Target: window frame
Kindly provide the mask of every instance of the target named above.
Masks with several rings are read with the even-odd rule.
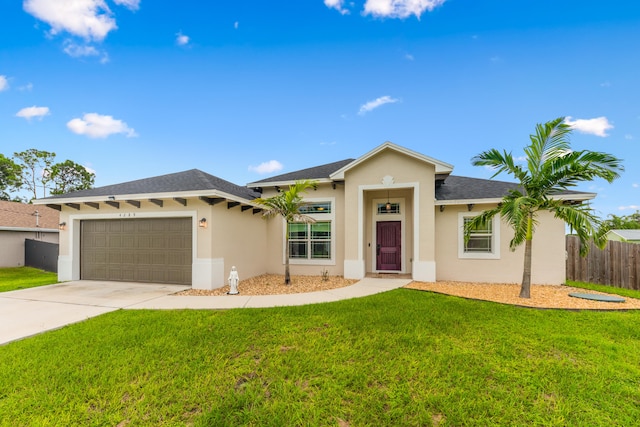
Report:
[[[305,240],[308,245],[306,258],[297,258],[289,257],[289,263],[292,265],[336,265],[336,243],[335,206],[335,197],[324,197],[320,198],[305,198],[304,201],[309,204],[320,203],[330,203],[330,208],[329,212],[323,212],[308,214],[304,214],[320,222],[328,222],[330,225],[330,258],[311,258],[312,252],[312,248],[311,229],[310,222],[307,226],[307,237]],[[289,226],[287,222],[283,220],[283,263],[285,262],[289,249],[287,246],[287,234],[289,230]],[[325,240],[314,240],[317,241],[327,241]]]
[[[491,252],[469,252],[465,251],[464,226],[464,222],[466,218],[472,218],[479,215],[482,212],[458,212],[458,258],[463,259],[500,259],[500,229],[501,223],[499,215],[494,216],[491,221],[492,232],[491,235]]]

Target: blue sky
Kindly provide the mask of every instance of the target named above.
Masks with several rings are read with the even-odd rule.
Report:
[[[57,152],[57,160],[73,159],[96,173],[96,186],[197,168],[241,185],[280,173],[360,156],[387,140],[454,165],[456,175],[489,178],[492,172],[470,165],[471,157],[490,148],[505,149],[520,157],[536,124],[566,115],[575,127],[572,147],[609,152],[623,159],[626,171],[616,183],[594,182],[578,188],[599,193],[592,205],[601,216],[629,214],[640,208],[640,1],[617,0],[607,2],[563,0],[362,0],[358,1],[310,0],[225,2],[125,0],[26,0],[0,2],[0,152],[7,155],[30,148]]]

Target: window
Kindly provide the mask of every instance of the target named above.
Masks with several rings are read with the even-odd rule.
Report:
[[[312,201],[300,209],[301,213],[315,219],[314,223],[304,223],[296,222],[287,224],[287,236],[289,240],[289,257],[292,263],[305,264],[312,264],[317,263],[324,264],[333,262],[334,241],[333,234],[334,221],[333,206],[333,201]]]
[[[314,223],[288,223],[289,243],[289,250],[290,258],[295,259],[331,259],[331,221],[319,221]]]
[[[464,251],[467,253],[492,253],[492,222],[490,221],[477,227],[470,233],[468,241],[465,241],[464,246]],[[465,217],[463,223],[465,227],[472,221],[472,217]]]
[[[387,209],[387,203],[377,203],[377,214],[400,214],[400,203],[389,203],[391,209]]]
[[[465,241],[464,230],[464,226],[472,220],[478,213],[460,213],[458,222],[459,228],[459,251],[459,258],[500,259],[499,236],[499,217],[496,216],[488,222],[477,227],[470,233],[468,241]]]

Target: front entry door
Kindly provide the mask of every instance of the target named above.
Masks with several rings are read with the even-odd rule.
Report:
[[[377,222],[376,229],[376,269],[379,271],[389,270],[394,271],[401,271],[401,221],[384,221],[382,222]]]

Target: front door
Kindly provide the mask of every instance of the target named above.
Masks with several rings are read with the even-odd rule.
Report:
[[[382,221],[377,223],[376,228],[376,270],[381,271],[387,270],[394,271],[401,271],[401,221]]]

